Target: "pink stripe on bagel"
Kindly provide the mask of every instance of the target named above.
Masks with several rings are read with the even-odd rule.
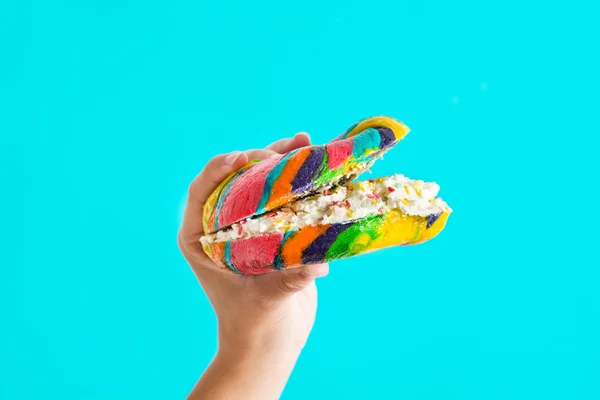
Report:
[[[266,178],[268,174],[279,160],[277,159],[267,159],[254,165],[245,171],[234,180],[221,205],[218,218],[218,228],[222,228],[252,215],[256,212],[264,190]]]
[[[353,151],[353,146],[354,140],[352,137],[347,139],[341,140],[330,143],[326,145],[327,152],[328,158],[328,163],[329,169],[334,169],[340,166],[352,155]]]
[[[259,274],[269,272],[275,269],[274,262],[281,243],[283,239],[284,233],[277,233],[267,234],[246,239],[232,241],[230,250],[231,262],[235,268],[245,275],[252,274]]]

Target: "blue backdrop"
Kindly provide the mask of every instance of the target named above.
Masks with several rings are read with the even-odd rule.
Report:
[[[214,313],[175,244],[187,184],[213,154],[261,146],[304,129],[318,142],[326,142],[358,119],[379,113],[400,118],[412,128],[411,134],[373,169],[376,176],[397,172],[441,184],[443,197],[455,210],[444,233],[422,246],[392,249],[333,264],[330,276],[319,281],[320,303],[316,326],[282,399],[600,399],[600,316],[597,214],[598,187],[589,172],[598,168],[599,60],[597,9],[580,1],[554,3],[514,1],[493,2],[343,1],[268,2],[156,0],[20,1],[0,0],[0,399],[183,399],[214,354],[216,343]]]

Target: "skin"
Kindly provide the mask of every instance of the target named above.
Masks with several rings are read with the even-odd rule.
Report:
[[[214,309],[218,322],[218,350],[215,358],[194,387],[188,398],[192,400],[251,399],[271,400],[279,398],[314,324],[317,306],[317,290],[314,279],[326,276],[329,270],[327,264],[314,265],[256,276],[241,276],[219,268],[207,257],[198,239],[204,234],[202,223],[202,208],[209,195],[230,173],[239,169],[251,159],[263,159],[290,151],[310,144],[309,135],[300,133],[292,138],[279,140],[264,149],[230,153],[213,157],[191,184],[183,221],[178,237],[179,247],[192,268]]]

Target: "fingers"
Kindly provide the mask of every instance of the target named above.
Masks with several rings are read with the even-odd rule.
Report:
[[[220,155],[213,158],[190,184],[188,198],[185,209],[183,222],[179,234],[181,242],[195,244],[203,233],[202,213],[204,204],[210,195],[227,176],[241,168],[251,160],[261,160],[274,157],[281,157],[281,154],[311,144],[307,133],[299,133],[290,139],[284,139],[276,142],[264,149],[257,149]]]
[[[273,143],[265,148],[271,150],[278,153],[283,154],[298,148],[310,145],[310,138],[308,134],[304,132],[301,132],[296,134],[293,138],[288,138],[279,140]]]
[[[196,241],[203,234],[202,213],[203,206],[210,195],[227,176],[243,167],[249,160],[262,160],[278,154],[275,151],[267,149],[254,149],[243,152],[238,151],[220,155],[211,159],[205,167],[195,179],[190,183],[188,198],[184,213],[184,219],[180,232],[187,240]]]
[[[326,264],[317,264],[311,265],[304,267],[304,271],[300,272],[303,273],[314,278],[318,278],[327,276],[329,272],[329,265],[325,263]]]
[[[234,152],[217,156],[210,160],[201,172],[190,184],[188,202],[198,202],[203,204],[220,183],[229,175],[242,167],[248,162],[249,158],[245,152]]]
[[[327,275],[329,271],[329,267],[328,264],[316,264],[312,265],[288,270],[275,274],[277,275],[276,288],[280,295],[285,295],[295,293],[306,288],[317,278],[323,277]]]
[[[252,149],[254,150],[249,150],[245,152],[248,157],[248,160],[262,160],[277,155],[278,153],[270,149]]]
[[[233,153],[219,155],[210,160],[201,172],[192,182],[189,187],[188,198],[185,209],[183,222],[180,231],[180,236],[184,243],[193,243],[203,234],[202,213],[203,206],[209,196],[216,188],[228,175],[244,166],[248,161],[248,155],[243,152],[231,152]]]

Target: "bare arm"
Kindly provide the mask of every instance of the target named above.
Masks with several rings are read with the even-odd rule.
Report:
[[[241,349],[232,347],[227,350],[219,350],[218,354],[195,387],[189,398],[194,400],[199,399],[221,400],[238,399],[258,400],[279,398],[294,367],[297,358],[301,349],[279,349],[271,347],[267,343],[257,344],[251,349]]]

